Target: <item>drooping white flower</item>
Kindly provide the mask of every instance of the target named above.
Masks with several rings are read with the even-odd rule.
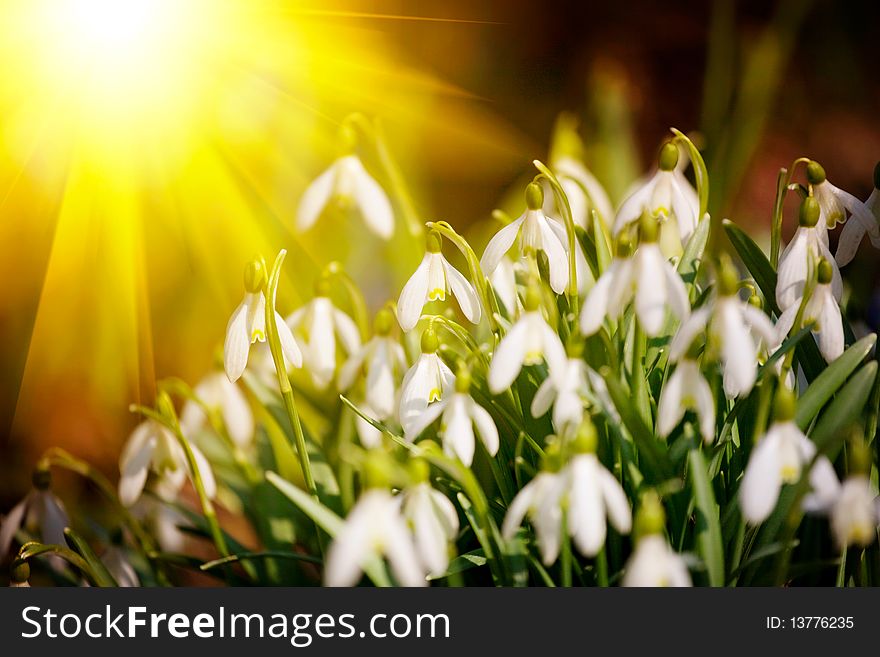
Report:
[[[520,242],[520,251],[525,254],[543,251],[547,256],[549,268],[550,286],[558,294],[562,294],[569,283],[569,267],[567,255],[567,240],[560,239],[559,235],[565,235],[565,228],[554,219],[548,217],[542,212],[543,192],[539,184],[531,183],[526,192],[527,210],[517,219],[500,230],[488,243],[481,259],[481,267],[484,275],[491,276],[507,252],[519,236]]]
[[[691,347],[698,335],[705,331],[708,344],[712,345],[713,354],[717,349],[723,374],[723,385],[726,395],[731,398],[748,393],[755,382],[762,344],[768,347],[776,343],[776,334],[773,324],[762,311],[736,296],[738,282],[736,274],[728,262],[719,276],[718,295],[694,312],[683,322],[670,344],[669,359],[673,362],[681,360]]]
[[[828,515],[837,546],[842,549],[850,545],[866,547],[875,540],[880,522],[880,499],[869,478],[861,473],[850,474],[841,484],[832,469],[829,475],[825,476],[820,488],[814,487],[814,491],[803,499],[803,507],[805,511]]]
[[[645,213],[660,223],[660,241],[665,250],[671,242],[679,254],[697,227],[699,209],[694,207],[693,199],[695,195],[683,175],[676,170],[679,159],[679,150],[675,144],[668,141],[661,150],[658,171],[651,179],[631,195],[621,204],[614,221],[613,232],[615,236],[634,223]]]
[[[237,385],[231,382],[223,373],[213,372],[202,379],[193,389],[194,395],[211,411],[217,411],[222,418],[230,438],[241,448],[250,444],[254,438],[255,425],[253,415],[247,400]],[[203,429],[207,421],[205,411],[201,404],[193,400],[188,400],[181,411],[180,426],[185,436],[192,438]]]
[[[446,496],[432,487],[426,480],[404,489],[402,496],[402,513],[412,529],[417,554],[425,569],[430,575],[439,576],[446,572],[449,564],[449,544],[457,536],[459,528],[459,519],[454,506]]]
[[[110,545],[102,555],[101,560],[104,564],[119,587],[127,588],[130,587],[139,587],[141,584],[137,574],[126,555],[123,549],[116,545]]]
[[[337,336],[345,353],[349,355],[356,353],[361,347],[361,340],[358,327],[348,315],[335,307],[328,295],[326,280],[321,279],[318,283],[317,295],[311,301],[288,316],[286,323],[295,338],[303,356],[303,361],[316,387],[321,390],[326,389],[332,381],[336,372],[337,362]]]
[[[649,230],[642,232],[642,239],[637,249],[631,256],[627,255],[629,244],[627,240],[622,238],[618,241],[617,253],[608,268],[600,277],[586,298],[580,318],[582,332],[588,336],[598,331],[606,317],[616,318],[620,316],[630,301],[634,300],[636,314],[646,334],[652,337],[657,335],[662,331],[668,308],[676,318],[685,319],[690,309],[687,292],[682,279],[662,254],[656,241],[656,232],[649,219],[641,224]]]
[[[401,511],[400,503],[386,490],[371,487],[358,500],[355,506],[348,515],[342,528],[336,535],[327,553],[324,577],[325,586],[353,586],[357,583],[363,570],[371,560],[385,557],[398,584],[412,587],[426,585],[426,570],[419,561],[413,540]]]
[[[151,469],[173,488],[179,489],[183,484],[187,474],[191,475],[185,452],[173,434],[167,429],[150,418],[139,424],[129,437],[121,452],[119,464],[121,476],[119,483],[119,498],[123,505],[130,506],[136,502],[141,494]],[[216,484],[210,464],[199,449],[194,445],[190,444],[206,493],[210,499],[216,495]]]
[[[552,421],[558,432],[563,432],[565,427],[580,425],[584,414],[584,396],[592,389],[600,398],[605,392],[604,380],[579,357],[568,357],[559,367],[550,369],[547,377],[541,384],[534,395],[530,409],[533,417],[541,417],[553,406]]]
[[[562,501],[567,489],[565,473],[542,470],[518,492],[509,506],[502,525],[502,534],[507,541],[511,540],[527,515],[535,531],[543,562],[547,565],[552,564],[558,556],[562,539]]]
[[[781,387],[777,394],[776,419],[753,449],[742,480],[739,493],[740,506],[745,519],[752,524],[759,524],[768,518],[776,505],[783,483],[794,484],[800,479],[803,468],[811,462],[816,453],[816,445],[794,424],[794,396],[787,388]],[[818,490],[828,490],[829,479],[837,481],[833,468],[826,457],[820,456],[810,471],[810,482],[812,487]]]
[[[597,458],[594,452],[575,454],[567,467],[570,480],[568,520],[567,526],[576,547],[585,556],[594,557],[604,546],[607,533],[606,517],[620,534],[629,534],[632,522],[631,511],[625,492],[618,481]]]
[[[775,293],[777,304],[783,312],[791,306],[799,303],[812,267],[816,266],[823,258],[829,262],[832,271],[831,288],[835,298],[839,300],[842,294],[842,281],[839,270],[828,247],[826,230],[818,223],[820,214],[818,201],[812,197],[808,197],[803,200],[799,216],[799,226],[792,240],[783,251],[779,262],[777,284]]]
[[[510,386],[518,375],[523,365],[535,365],[545,360],[551,370],[562,366],[565,360],[565,351],[560,339],[547,323],[541,313],[540,306],[540,292],[531,286],[526,295],[525,311],[500,342],[492,357],[487,378],[490,391],[494,394],[498,394]]]
[[[802,319],[804,326],[813,323],[812,333],[818,338],[819,351],[829,364],[844,352],[845,342],[840,308],[832,290],[832,264],[824,259],[819,263],[818,281],[805,305]],[[777,345],[781,345],[782,341],[787,337],[792,328],[800,306],[800,301],[781,313],[776,325],[777,337]]]
[[[384,190],[366,170],[357,155],[350,154],[339,158],[313,181],[305,191],[297,211],[297,226],[299,230],[304,231],[312,227],[331,201],[345,207],[353,206],[361,215],[369,229],[383,239],[390,239],[394,231],[394,217],[391,204]]]
[[[432,231],[428,236],[426,252],[421,262],[402,290],[398,302],[398,318],[403,331],[411,331],[418,322],[425,304],[431,301],[444,300],[450,291],[455,297],[464,315],[471,323],[478,324],[481,316],[481,307],[477,294],[469,281],[445,259],[441,251],[441,239],[438,233]]]
[[[265,304],[266,300],[262,288],[265,278],[265,271],[261,263],[255,261],[249,264],[245,271],[245,286],[246,292],[243,300],[233,313],[227,325],[224,349],[224,366],[228,379],[233,383],[241,377],[247,365],[250,347],[254,342],[266,342]],[[302,355],[289,329],[280,314],[276,310],[275,319],[281,348],[286,361],[296,367],[302,366]]]
[[[517,292],[516,277],[516,263],[511,259],[507,257],[503,257],[500,261],[494,272],[489,276],[489,281],[498,298],[503,305],[508,317],[515,317],[522,308]]]
[[[385,420],[393,415],[397,400],[397,382],[406,368],[406,357],[402,346],[391,334],[393,319],[391,311],[386,308],[378,311],[374,325],[375,335],[361,348],[352,354],[339,371],[338,383],[340,390],[347,390],[352,386],[361,370],[365,370],[366,374],[365,399],[373,417],[379,420]]]
[[[588,212],[594,208],[604,224],[609,225],[613,217],[613,207],[606,192],[601,184],[583,163],[570,156],[561,156],[553,161],[553,170],[568,200],[574,222],[583,228],[587,229],[591,220]],[[559,213],[552,194],[545,193],[545,202],[543,208],[545,214]]]
[[[41,468],[34,473],[33,479],[34,487],[6,516],[0,525],[0,560],[9,553],[16,533],[22,528],[38,536],[40,541],[45,544],[65,545],[64,530],[70,523],[63,502],[50,491],[50,472]]]
[[[497,453],[499,445],[498,431],[490,414],[472,399],[469,393],[470,385],[470,373],[466,370],[460,370],[456,376],[454,393],[429,406],[422,415],[414,420],[405,433],[405,439],[411,442],[440,416],[442,425],[437,433],[441,436],[445,453],[451,457],[458,458],[465,466],[472,465],[475,448],[475,428],[488,453],[493,456]]]
[[[854,257],[865,234],[869,235],[872,245],[876,248],[880,248],[880,162],[875,166],[874,175],[874,188],[864,204],[864,208],[870,212],[873,221],[868,225],[859,206],[851,203],[847,207],[852,213],[852,221],[847,221],[839,237],[837,250],[835,254],[835,259],[838,265],[842,267],[849,263]]]
[[[710,386],[702,374],[698,362],[685,357],[677,365],[673,373],[663,387],[658,405],[657,430],[660,436],[667,437],[682,419],[686,410],[690,410],[696,413],[699,419],[700,432],[706,444],[714,440],[715,424],[715,403]]]
[[[438,355],[439,341],[433,329],[429,327],[423,333],[421,339],[421,354],[415,363],[405,374],[401,387],[399,414],[400,423],[406,434],[412,434],[412,429],[431,405],[439,401],[452,390],[456,377]]]
[[[622,583],[626,587],[692,587],[692,581],[685,562],[681,555],[675,553],[664,538],[658,534],[651,534],[641,538],[638,542],[635,550],[626,565],[625,572]]]

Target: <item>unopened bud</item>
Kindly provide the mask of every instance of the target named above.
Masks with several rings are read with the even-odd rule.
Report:
[[[817,273],[818,283],[826,285],[831,283],[833,275],[833,268],[830,262],[826,258],[822,258],[818,264]]]
[[[820,207],[818,202],[813,196],[807,196],[802,202],[799,213],[799,226],[804,227],[811,228],[816,226],[819,220],[820,214]]]
[[[428,354],[437,352],[440,345],[439,338],[433,328],[427,328],[422,334],[420,344],[421,352],[424,354]]]
[[[806,176],[810,185],[817,185],[826,181],[826,174],[824,169],[818,162],[811,160],[806,167]]]

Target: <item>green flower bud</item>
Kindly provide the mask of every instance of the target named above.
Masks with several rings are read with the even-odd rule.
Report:
[[[537,210],[543,208],[544,197],[544,193],[540,184],[534,182],[527,185],[525,193],[526,204],[529,210]]]
[[[732,296],[736,294],[739,288],[739,275],[730,258],[724,253],[719,261],[718,270],[718,284],[719,294],[723,296]]]
[[[263,262],[258,259],[254,259],[246,265],[244,272],[244,284],[246,291],[252,294],[261,291],[267,280],[267,274]]]
[[[563,462],[561,450],[559,444],[555,442],[548,445],[545,449],[541,464],[541,469],[544,471],[554,473],[559,472],[563,466]]]
[[[802,202],[799,213],[799,226],[804,227],[811,228],[816,226],[819,220],[820,212],[820,207],[818,202],[813,196],[807,196]]]
[[[661,147],[659,157],[659,168],[663,171],[671,171],[675,169],[679,160],[679,150],[675,143],[671,141],[667,142]]]
[[[666,521],[665,512],[661,501],[655,490],[649,490],[642,495],[640,506],[636,514],[635,523],[635,530],[638,537],[663,533]]]
[[[429,481],[430,477],[430,466],[423,458],[412,458],[408,465],[409,473],[413,483],[416,484],[425,483]]]
[[[525,295],[524,306],[525,311],[530,312],[537,311],[541,306],[542,297],[540,287],[536,282],[533,281],[528,284]]]
[[[784,384],[778,387],[775,398],[774,405],[774,421],[779,422],[786,422],[790,421],[794,418],[796,409],[796,399],[794,393]]]
[[[427,328],[422,334],[420,344],[421,352],[424,354],[434,353],[438,351],[440,344],[439,338],[433,328]]]
[[[13,584],[23,584],[28,582],[31,573],[28,561],[17,561],[13,563],[10,573],[10,579]]]
[[[598,433],[593,422],[587,414],[585,416],[579,427],[572,446],[574,452],[578,454],[592,454],[596,453],[598,446]]]
[[[873,184],[875,189],[880,189],[880,161],[875,166],[873,174]]]
[[[818,284],[830,284],[832,280],[833,270],[831,263],[825,258],[821,258],[817,268],[818,276]]]
[[[374,321],[374,332],[378,335],[384,337],[390,335],[394,324],[394,316],[391,310],[386,307],[379,310],[376,315]]]
[[[824,169],[818,162],[811,160],[806,167],[806,176],[810,185],[818,185],[826,181],[826,174]]]
[[[427,234],[426,241],[426,251],[429,253],[438,253],[441,251],[442,243],[442,238],[439,232],[432,230]]]
[[[48,462],[41,460],[36,466],[32,474],[32,483],[35,489],[43,491],[48,490],[51,483],[51,471]]]
[[[465,362],[461,362],[456,373],[455,386],[455,391],[458,393],[468,394],[472,383],[472,377],[470,369]]]
[[[340,127],[338,134],[338,145],[339,153],[341,156],[345,156],[355,153],[357,146],[357,133],[354,127],[349,122],[344,122]]]
[[[646,209],[642,214],[639,220],[639,239],[640,243],[653,243],[657,241],[658,235],[658,222]]]

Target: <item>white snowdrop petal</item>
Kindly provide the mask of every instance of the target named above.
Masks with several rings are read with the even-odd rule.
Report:
[[[741,509],[746,520],[753,524],[759,524],[768,518],[777,502],[782,483],[780,471],[781,465],[778,454],[778,447],[779,441],[772,428],[758,443],[753,450],[740,486],[739,497]]]
[[[567,251],[567,246],[553,230],[548,219],[541,213],[537,220],[541,235],[543,249],[547,255],[549,268],[550,286],[556,294],[564,293],[569,283],[569,267]]]
[[[662,437],[667,437],[682,419],[685,409],[682,403],[682,388],[684,384],[684,369],[689,361],[682,361],[669,378],[662,389],[658,405],[657,420],[657,432]]]
[[[621,485],[611,472],[600,466],[599,476],[607,514],[612,525],[620,534],[628,534],[632,527],[632,513],[627,496]]]
[[[224,366],[226,374],[231,382],[235,382],[243,373],[246,367],[250,345],[250,341],[246,325],[248,308],[246,303],[242,302],[234,311],[227,325],[224,347]]]
[[[485,276],[489,276],[494,272],[501,260],[514,244],[526,215],[523,215],[500,230],[494,235],[487,245],[481,259],[481,268]]]
[[[298,368],[302,367],[303,361],[303,355],[289,327],[284,321],[282,317],[276,311],[275,318],[279,340],[283,355],[288,363],[294,367]]]
[[[645,207],[649,204],[661,172],[658,171],[648,182],[623,201],[614,220],[613,233],[616,237],[627,225],[639,219]]]
[[[394,217],[391,204],[385,192],[373,177],[369,175],[358,158],[351,156],[350,169],[352,176],[354,198],[369,229],[384,240],[390,239],[394,231]]]
[[[785,248],[779,262],[776,290],[776,301],[780,309],[784,310],[798,302],[802,296],[805,282],[808,272],[808,233],[806,228],[798,228],[792,241]]]
[[[333,308],[332,316],[335,329],[344,350],[349,355],[357,352],[361,347],[361,340],[360,331],[353,319],[339,309]]]
[[[489,412],[477,403],[472,401],[470,411],[478,433],[489,455],[494,456],[498,452],[499,446],[499,437],[497,428]]]
[[[488,374],[488,382],[490,390],[493,394],[498,394],[510,386],[516,378],[520,371],[526,355],[528,326],[522,317],[508,332],[500,342],[493,355]]]
[[[691,314],[680,326],[676,334],[671,341],[669,349],[669,360],[675,362],[681,359],[690,348],[698,334],[703,331],[706,327],[711,315],[711,308],[707,306],[702,306]]]
[[[450,289],[458,302],[462,312],[469,321],[474,324],[478,324],[481,317],[481,308],[478,296],[470,282],[454,267],[444,259],[443,264]]]
[[[619,261],[615,259],[606,271],[600,277],[587,296],[580,317],[581,330],[587,336],[593,335],[600,329],[608,312],[609,293],[613,279],[619,267],[614,267]]]
[[[373,493],[369,490],[349,514],[343,527],[337,534],[327,553],[324,575],[325,585],[330,587],[353,586],[358,583],[364,562],[369,558],[371,525],[376,520],[372,506],[366,498]]]
[[[337,164],[335,163],[322,173],[308,186],[303,195],[297,210],[296,222],[297,228],[301,231],[307,230],[313,226],[330,200],[337,173]]]
[[[28,505],[31,499],[31,494],[26,497],[14,507],[5,517],[0,528],[0,559],[4,559],[8,555],[13,540],[16,533],[21,526],[24,520]]]
[[[405,285],[399,297],[397,309],[400,326],[406,332],[412,330],[418,322],[423,308],[427,298],[430,263],[432,254],[426,253],[416,270]]]

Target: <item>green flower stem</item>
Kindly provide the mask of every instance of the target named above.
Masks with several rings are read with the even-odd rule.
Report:
[[[214,508],[212,503],[206,492],[201,474],[188,439],[183,435],[176,417],[168,417],[151,409],[132,404],[131,409],[159,423],[173,433],[184,452],[190,472],[193,485],[195,489],[214,544],[220,555],[224,557],[230,554]]]
[[[781,240],[784,200],[796,168],[800,164],[804,164],[810,162],[809,158],[801,157],[793,161],[792,165],[789,169],[781,168],[777,178],[777,189],[774,204],[771,233],[771,253],[770,262],[774,269],[778,267],[779,253],[781,246]]]
[[[596,571],[596,575],[598,586],[605,588],[609,587],[608,566],[606,548],[603,546],[596,558],[595,565]]]
[[[267,282],[264,294],[266,299],[265,310],[266,337],[268,342],[278,378],[281,395],[285,409],[294,431],[296,448],[307,489],[314,498],[319,501],[317,489],[310,465],[306,443],[291,384],[288,376],[276,323],[275,302],[281,267],[287,251],[283,250],[277,256]]]
[[[128,508],[120,502],[115,488],[103,474],[88,463],[73,456],[61,448],[53,447],[46,451],[41,460],[48,462],[52,466],[61,468],[75,473],[92,482],[115,508],[134,537],[138,549],[150,564],[156,578],[161,585],[169,585],[167,574],[162,566],[149,556],[156,552],[156,544]]]
[[[576,230],[569,202],[565,193],[557,178],[548,167],[538,160],[532,161],[542,176],[546,178],[553,190],[556,203],[562,212],[567,235],[568,247],[569,281],[568,292],[570,308],[574,317],[574,323],[576,326],[579,315],[579,301],[576,264],[576,248],[578,247],[576,237]]]
[[[572,558],[571,541],[568,532],[568,504],[567,502],[562,505],[562,515],[561,530],[562,534],[561,557],[561,587],[571,588],[572,584]]]

